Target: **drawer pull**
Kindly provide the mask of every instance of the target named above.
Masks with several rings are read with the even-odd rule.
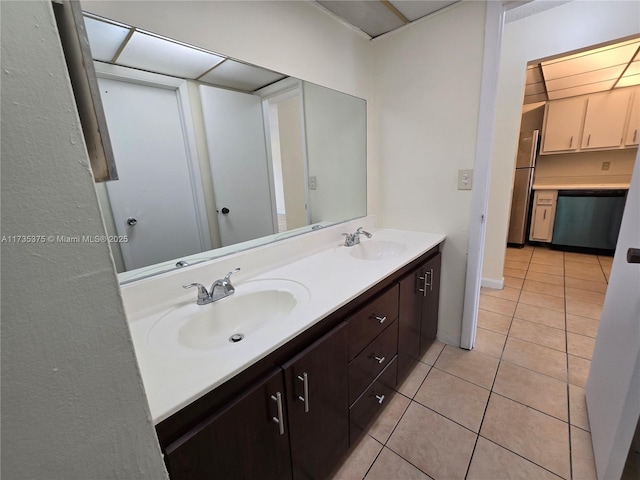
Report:
[[[375,395],[375,397],[378,401],[379,404],[383,404],[384,398],[385,400],[385,395]]]
[[[372,358],[376,360],[379,364],[381,364],[385,361],[385,357],[383,355],[382,357],[378,356],[373,356]]]
[[[381,324],[383,324],[387,319],[387,317],[385,316],[380,316],[374,315],[374,318]]]
[[[309,396],[308,379],[308,375],[305,371],[302,376],[296,377],[303,382],[303,396],[298,396],[298,399],[304,402],[304,409],[305,413],[309,413]]]
[[[284,424],[283,415],[282,396],[280,392],[276,392],[276,395],[271,395],[271,399],[277,403],[277,416],[272,417],[272,420],[277,424],[279,428],[279,434],[284,436]]]

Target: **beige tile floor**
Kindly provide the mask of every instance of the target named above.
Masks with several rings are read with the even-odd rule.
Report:
[[[505,264],[505,289],[499,290],[481,289],[476,348],[469,352],[436,341],[402,385],[386,409],[354,449],[335,475],[333,480],[352,479],[443,479],[596,479],[584,397],[586,380],[613,258],[554,251],[539,247],[507,250]]]

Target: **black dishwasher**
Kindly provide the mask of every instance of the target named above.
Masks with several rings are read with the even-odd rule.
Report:
[[[558,194],[557,206],[552,241],[552,246],[558,249],[596,251],[611,253],[615,250],[626,199],[627,190],[560,190]]]

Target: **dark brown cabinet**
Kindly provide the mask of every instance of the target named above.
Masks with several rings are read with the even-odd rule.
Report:
[[[441,253],[439,251],[424,263],[400,280],[399,307],[398,356],[398,375],[401,379],[406,375],[434,341],[437,333],[440,281],[441,259]]]
[[[288,480],[329,478],[349,449],[391,400],[399,379],[406,375],[435,339],[437,331],[441,255],[435,247],[374,286],[231,379],[156,425],[156,429],[171,479],[277,479]]]
[[[185,479],[247,479],[251,478],[272,479],[292,479],[288,430],[284,407],[284,388],[283,375],[281,369],[275,369],[270,375],[249,390],[234,402],[169,445],[164,450],[167,467],[172,480]]]
[[[285,375],[287,408],[290,428],[291,457],[294,479],[326,478],[334,467],[346,453],[348,446],[348,421],[347,334],[346,324],[343,323],[283,366]]]

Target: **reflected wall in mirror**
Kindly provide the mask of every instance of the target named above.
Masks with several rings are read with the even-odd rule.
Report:
[[[84,15],[120,179],[96,186],[109,234],[122,240],[111,245],[120,280],[126,282],[306,232],[366,215],[366,102],[361,99],[291,77],[254,66],[101,17]]]

